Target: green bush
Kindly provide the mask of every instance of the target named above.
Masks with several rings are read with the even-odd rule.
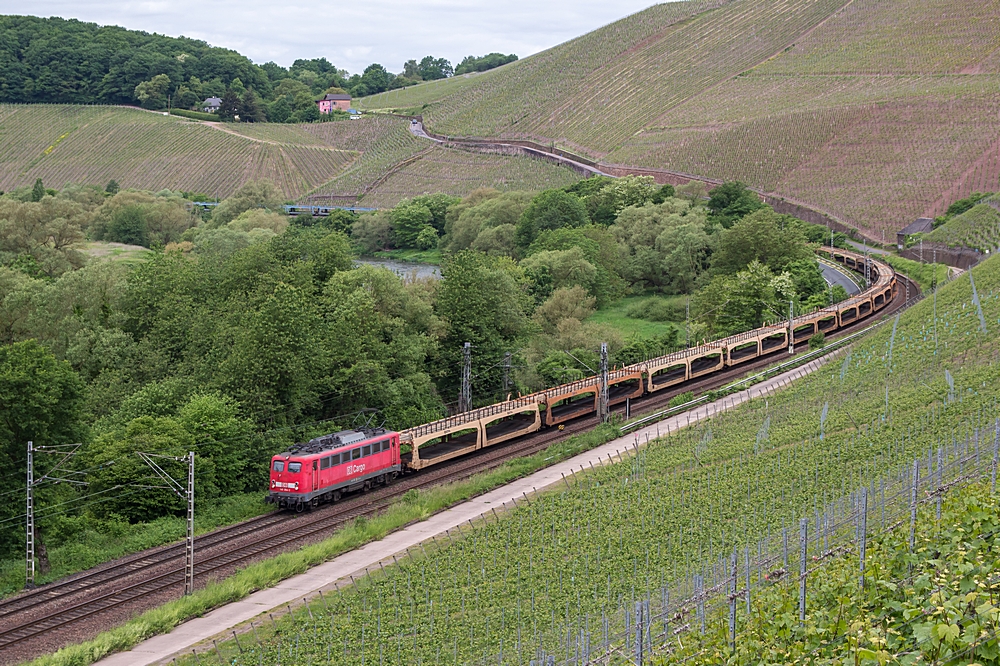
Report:
[[[171,109],[169,114],[191,119],[205,121],[219,121],[219,118],[213,114],[186,110],[182,109]]]
[[[653,297],[630,304],[625,311],[626,316],[630,318],[656,322],[681,322],[685,320],[685,309],[678,304],[657,297]]]
[[[815,350],[823,348],[825,345],[825,334],[821,331],[814,335],[809,338],[808,344],[810,350]]]
[[[668,403],[669,407],[676,407],[684,404],[693,400],[695,396],[692,391],[687,391],[672,398]]]

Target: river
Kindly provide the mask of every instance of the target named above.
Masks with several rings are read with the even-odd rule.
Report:
[[[357,264],[363,264],[387,268],[401,277],[410,278],[410,277],[440,279],[441,277],[440,269],[439,265],[408,262],[390,259],[382,259],[363,258],[355,260]]]

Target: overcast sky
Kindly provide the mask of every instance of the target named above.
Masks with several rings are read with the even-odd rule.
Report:
[[[46,0],[0,0],[0,13],[64,17],[175,36],[184,35],[238,51],[259,64],[272,60],[286,67],[297,58],[325,57],[337,66],[356,74],[375,61],[398,73],[406,60],[431,55],[448,58],[455,66],[466,55],[481,55],[491,52],[514,53],[522,57],[541,51],[653,4],[653,0],[622,0],[612,3],[605,0],[507,0],[502,2],[475,0],[425,0],[418,2],[382,0],[343,0],[332,2],[305,2],[301,0],[146,0],[142,1]]]

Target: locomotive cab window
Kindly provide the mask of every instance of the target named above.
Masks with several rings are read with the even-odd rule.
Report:
[[[372,453],[372,446],[370,445],[365,445],[367,446],[362,447],[362,456],[365,457],[370,456]]]
[[[290,462],[288,465],[288,469],[289,473],[297,473],[301,471],[302,463],[300,462]]]
[[[351,451],[351,459],[354,460],[360,459],[361,455],[361,448],[356,448]]]
[[[328,456],[321,459],[320,469],[324,470],[329,468],[331,465],[332,456]]]
[[[279,460],[275,460],[272,467],[273,471],[278,472],[283,472],[285,467],[284,461]]]

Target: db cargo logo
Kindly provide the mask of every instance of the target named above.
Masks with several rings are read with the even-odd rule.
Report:
[[[299,484],[298,482],[291,483],[283,482],[272,480],[271,485],[272,489],[294,490],[298,490]]]
[[[349,465],[347,468],[347,475],[359,474],[364,472],[366,466],[364,463],[359,465]]]

